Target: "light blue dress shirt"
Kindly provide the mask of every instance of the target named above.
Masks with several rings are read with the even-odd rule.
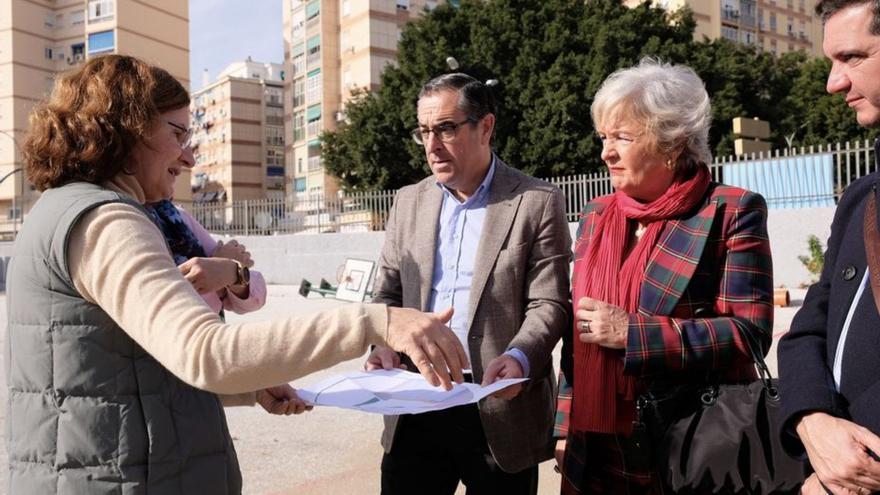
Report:
[[[458,199],[452,191],[438,182],[437,186],[443,191],[443,199],[439,220],[439,228],[436,245],[430,296],[428,307],[430,311],[441,311],[453,306],[454,314],[448,325],[461,342],[470,359],[468,347],[468,336],[469,306],[476,257],[486,214],[491,184],[495,173],[496,161],[493,154],[487,175],[473,195],[463,202]],[[527,357],[519,349],[513,348],[505,353],[517,359],[522,368],[524,376],[528,376],[529,366]]]

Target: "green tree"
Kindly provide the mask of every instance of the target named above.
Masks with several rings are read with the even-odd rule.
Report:
[[[323,153],[326,169],[341,179],[343,187],[349,190],[392,189],[418,181],[428,174],[423,149],[410,140],[409,131],[417,125],[416,104],[419,87],[430,78],[449,71],[444,61],[451,55],[461,63],[460,70],[483,80],[494,77],[502,82],[496,89],[498,113],[495,148],[505,160],[536,177],[594,171],[602,166],[589,112],[592,97],[603,80],[616,69],[633,64],[647,54],[671,60],[684,60],[691,46],[694,23],[688,11],[671,16],[646,4],[630,10],[614,0],[581,1],[577,0],[465,0],[458,9],[443,5],[404,29],[398,49],[398,64],[384,70],[378,92],[365,93],[346,105],[346,121],[336,132],[323,135]]]
[[[829,95],[825,89],[827,79],[831,66],[827,59],[814,58],[806,60],[797,67],[798,71],[794,79],[790,93],[784,98],[782,107],[788,110],[781,126],[797,147],[813,144],[829,144],[875,138],[878,134],[877,129],[867,129],[859,126],[855,118],[855,112],[847,106],[842,95]]]
[[[463,0],[459,8],[443,5],[405,27],[398,49],[398,63],[385,69],[377,93],[363,92],[346,106],[347,121],[336,132],[323,135],[323,153],[326,170],[340,178],[345,190],[393,189],[416,182],[428,174],[423,149],[412,141],[408,132],[416,126],[416,100],[422,83],[449,70],[444,60],[451,55],[461,63],[460,70],[483,80],[494,78],[502,81],[495,91],[498,107],[495,148],[504,160],[528,173],[540,177],[597,171],[603,167],[590,115],[593,96],[610,72],[637,63],[644,55],[690,65],[703,79],[713,103],[713,123],[709,141],[715,156],[733,153],[732,118],[755,117],[770,121],[774,146],[782,148],[792,137],[797,144],[816,144],[874,137],[878,132],[861,129],[841,98],[824,92],[829,63],[795,51],[778,56],[726,40],[693,41],[695,22],[687,9],[671,14],[645,3],[631,10],[617,0]]]

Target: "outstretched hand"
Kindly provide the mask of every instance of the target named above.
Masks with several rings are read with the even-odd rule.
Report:
[[[455,335],[446,325],[453,315],[452,307],[440,313],[426,313],[410,308],[388,307],[388,329],[386,339],[388,346],[397,351],[408,355],[426,380],[434,386],[442,385],[446,390],[452,389],[452,382],[463,383],[463,369],[469,367],[467,356],[461,343]]]

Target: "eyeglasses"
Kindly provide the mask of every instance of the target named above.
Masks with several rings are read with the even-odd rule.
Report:
[[[429,140],[431,132],[443,142],[450,142],[454,140],[458,129],[462,126],[469,123],[474,124],[479,120],[472,116],[470,116],[458,123],[452,122],[440,124],[431,128],[426,128],[420,127],[412,130],[411,134],[414,141],[420,145],[424,145]]]
[[[177,138],[181,149],[184,150],[190,147],[192,143],[193,132],[193,128],[186,128],[175,123],[170,121],[166,121],[167,124],[171,126],[176,130],[175,134]]]

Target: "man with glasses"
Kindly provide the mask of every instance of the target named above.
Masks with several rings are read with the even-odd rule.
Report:
[[[484,385],[503,378],[529,377],[525,384],[509,387],[477,404],[417,415],[386,416],[383,439],[382,488],[383,495],[422,493],[453,494],[460,480],[473,493],[536,494],[539,462],[553,457],[552,432],[555,386],[551,352],[568,325],[570,309],[568,276],[571,242],[560,189],[507,166],[491,151],[495,118],[490,88],[467,75],[458,73],[440,76],[423,85],[418,102],[418,128],[413,131],[413,139],[423,146],[433,176],[400,190],[388,219],[373,301],[431,311],[455,309],[449,325],[468,351],[472,368],[467,379]],[[403,365],[414,370],[407,357],[377,347],[367,360],[366,369],[390,368]]]

